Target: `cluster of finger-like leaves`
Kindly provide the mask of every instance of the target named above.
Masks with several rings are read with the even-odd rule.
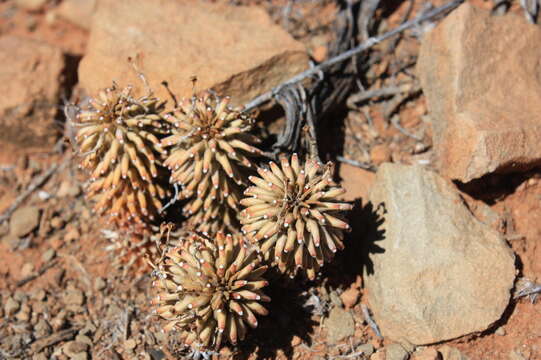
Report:
[[[246,169],[252,167],[250,158],[261,154],[260,150],[252,145],[259,143],[259,139],[248,132],[253,128],[254,119],[229,105],[229,97],[221,98],[209,93],[205,93],[200,97],[194,97],[182,101],[174,112],[165,116],[172,128],[172,134],[162,140],[163,148],[170,148],[169,155],[164,164],[172,171],[171,182],[181,186],[181,198],[191,199],[184,209],[184,214],[190,217],[189,221],[197,226],[198,230],[210,233],[225,229],[233,230],[237,226],[236,213],[241,195],[241,185],[245,184]]]
[[[152,283],[158,289],[158,295],[154,300],[157,314],[168,321],[164,327],[166,331],[175,330],[179,332],[182,342],[195,348],[218,349],[225,341],[234,344],[243,339],[249,327],[254,328],[259,324],[255,315],[266,315],[267,311],[261,303],[271,300],[260,290],[268,284],[262,277],[266,270],[266,266],[260,264],[257,252],[249,249],[239,237],[219,233],[212,239],[194,234],[167,252],[165,259],[156,272],[158,279]]]
[[[158,178],[160,170],[160,160],[164,153],[159,140],[166,132],[168,125],[163,119],[164,103],[150,95],[137,98],[133,96],[131,87],[120,89],[114,84],[111,88],[100,91],[96,99],[91,99],[88,106],[79,111],[76,124],[78,128],[76,139],[82,158],[79,166],[91,172],[90,184],[87,189],[87,196],[96,200],[95,211],[100,214],[107,214],[116,225],[123,227],[138,224],[144,225],[154,218],[162,205],[161,201],[166,195],[166,189],[160,185]]]
[[[302,165],[295,153],[290,160],[283,155],[280,159],[280,166],[271,161],[269,168],[257,168],[260,177],[252,176],[248,179],[255,185],[246,189],[244,193],[247,197],[240,201],[246,207],[241,213],[242,230],[249,240],[258,244],[266,259],[274,261],[282,272],[294,275],[298,267],[304,269],[309,278],[313,279],[325,261],[330,261],[338,249],[342,249],[343,230],[349,229],[349,225],[342,219],[340,212],[351,209],[353,205],[337,201],[337,197],[345,192],[332,181],[332,165],[323,165],[312,159]]]

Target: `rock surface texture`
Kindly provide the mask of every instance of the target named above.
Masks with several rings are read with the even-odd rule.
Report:
[[[242,104],[308,67],[308,57],[303,46],[273,22],[263,9],[255,7],[233,6],[197,1],[144,0],[140,1],[120,0],[101,0],[92,21],[87,53],[80,64],[79,77],[82,86],[91,94],[102,88],[110,85],[112,80],[142,88],[142,84],[128,62],[128,58],[136,59],[140,69],[147,77],[156,94],[165,99],[170,98],[160,82],[167,81],[172,91],[179,97],[189,97],[193,94],[192,77],[197,76],[196,91],[212,88],[220,95],[230,95],[234,105]]]
[[[418,345],[434,343],[485,330],[500,317],[508,304],[515,276],[514,255],[498,232],[474,218],[465,206],[454,185],[437,174],[418,166],[383,164],[379,169],[369,199],[386,220],[381,227],[385,234],[376,244],[385,251],[369,254],[373,267],[373,272],[367,271],[366,284],[370,304],[383,335],[392,339]]]
[[[61,50],[50,45],[32,40],[11,36],[2,36],[0,40],[0,94],[0,145],[5,155],[12,150],[27,150],[53,145],[58,127],[54,123],[54,117],[57,112],[59,94],[61,85],[60,80],[62,71],[64,67],[64,59]]]
[[[531,45],[541,43],[541,27],[527,23],[523,16],[511,14],[503,16],[491,16],[489,12],[465,3],[447,17],[423,39],[417,69],[433,120],[434,145],[437,154],[439,171],[444,176],[466,182],[492,172],[506,172],[531,167],[541,162],[541,147],[538,142],[541,137],[541,65],[541,47]]]

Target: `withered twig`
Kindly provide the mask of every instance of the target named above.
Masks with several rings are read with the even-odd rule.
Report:
[[[345,158],[342,156],[337,156],[336,159],[340,162],[341,162],[357,167],[374,172],[376,170],[372,164],[366,163],[361,162]]]
[[[45,348],[49,346],[54,345],[62,341],[68,340],[74,338],[80,327],[72,327],[72,328],[60,331],[53,334],[47,337],[41,338],[34,342],[31,346],[31,351],[34,353],[38,353]]]
[[[178,201],[178,199],[179,189],[177,183],[173,184],[175,192],[174,196],[173,196],[169,202],[162,207],[159,211],[160,214],[164,211],[169,207]]]
[[[454,0],[444,5],[434,9],[419,17],[406,22],[392,30],[382,35],[370,38],[358,46],[342,53],[289,79],[265,93],[256,97],[245,106],[245,111],[250,111],[273,98],[283,87],[294,84],[300,81],[316,74],[324,69],[348,59],[395,35],[396,35],[425,21],[433,18],[455,8],[465,0]]]
[[[400,118],[398,115],[391,118],[391,124],[398,130],[403,134],[414,139],[418,141],[422,141],[422,137],[416,135],[411,133],[407,130],[401,126],[400,122]]]
[[[61,165],[59,164],[53,164],[46,172],[41,175],[22,193],[17,197],[13,203],[0,217],[0,224],[9,219],[12,214],[29,196],[46,182],[50,176],[62,167],[66,166],[67,162]]]
[[[57,261],[50,261],[42,266],[36,273],[28,276],[22,279],[16,283],[16,287],[20,287],[44,274],[46,271],[57,264]]]
[[[370,312],[368,308],[365,304],[361,304],[362,312],[365,320],[373,330],[375,333],[377,337],[382,338],[379,328],[375,322],[372,318],[370,314]]]
[[[409,93],[411,90],[411,84],[402,84],[404,85],[392,86],[382,88],[370,90],[363,91],[356,93],[352,95],[348,98],[347,103],[348,108],[353,109],[357,109],[357,104],[358,104],[371,99],[405,93]]]

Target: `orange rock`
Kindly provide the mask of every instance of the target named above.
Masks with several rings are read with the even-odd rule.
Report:
[[[392,153],[388,146],[384,144],[379,144],[374,146],[371,150],[371,157],[372,161],[375,165],[379,165],[385,162],[390,162]]]
[[[439,170],[444,176],[464,182],[468,182],[491,172],[512,172],[537,165],[541,158],[541,148],[538,143],[541,136],[541,126],[539,121],[541,85],[541,49],[531,45],[541,43],[541,28],[529,24],[524,17],[513,13],[502,16],[491,16],[491,12],[479,9],[466,2],[448,16],[432,31],[423,38],[417,69],[433,123],[434,144]]]
[[[340,163],[339,174],[341,181],[341,185],[347,191],[342,197],[347,201],[352,201],[359,198],[365,199],[367,197],[375,177],[375,174],[367,170],[362,169],[345,163]]]
[[[6,64],[0,67],[0,120],[0,144],[2,161],[9,161],[6,157],[13,156],[12,150],[29,150],[48,147],[54,144],[58,130],[54,117],[57,112],[58,100],[60,89],[61,74],[64,67],[64,58],[61,50],[50,45],[36,41],[7,35],[0,37],[0,64]]]
[[[360,290],[355,286],[352,286],[341,294],[340,297],[343,303],[346,308],[347,309],[351,308],[355,306],[359,299],[360,294]]]
[[[233,105],[243,104],[308,67],[308,57],[303,44],[295,40],[284,30],[274,23],[265,11],[258,7],[232,6],[226,4],[188,0],[183,1],[155,0],[105,0],[100,2],[93,17],[87,51],[79,67],[79,79],[82,87],[93,94],[99,89],[110,85],[112,80],[120,81],[125,85],[130,84],[142,90],[142,84],[128,62],[128,58],[138,58],[139,68],[147,77],[157,96],[166,99],[170,99],[161,82],[167,81],[172,91],[179,97],[190,97],[193,92],[192,77],[197,76],[196,90],[201,91],[212,87],[218,94],[231,96]]]

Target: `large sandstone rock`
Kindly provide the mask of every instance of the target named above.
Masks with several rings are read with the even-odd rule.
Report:
[[[541,147],[539,143],[541,132],[541,47],[534,44],[541,44],[541,28],[526,22],[523,16],[511,14],[503,16],[490,16],[490,12],[476,8],[466,2],[451,14],[423,39],[417,69],[433,120],[434,145],[438,158],[440,174],[466,182],[488,173],[518,170],[541,163]]]
[[[3,150],[0,155],[2,159],[14,150],[26,150],[44,147],[53,144],[59,127],[54,125],[54,117],[58,110],[59,93],[61,85],[61,76],[64,65],[64,58],[61,50],[50,45],[32,40],[9,36],[1,36],[0,41],[0,103],[0,146]]]
[[[383,164],[379,169],[369,199],[384,217],[383,236],[376,244],[384,250],[369,255],[374,268],[366,274],[366,285],[371,308],[384,336],[418,345],[434,343],[485,330],[500,317],[508,304],[515,277],[514,255],[499,233],[473,217],[464,204],[454,185],[437,174],[421,167],[392,164]]]
[[[187,0],[180,1],[160,0],[104,0],[99,2],[93,19],[87,53],[81,62],[79,70],[79,78],[82,85],[91,94],[104,87],[110,86],[112,80],[142,88],[141,82],[126,59],[139,57],[139,69],[146,75],[157,95],[165,99],[169,98],[166,91],[160,84],[164,80],[168,82],[173,92],[181,97],[192,96],[192,76],[197,76],[196,90],[204,90],[211,87],[220,94],[232,96],[232,104],[242,104],[308,67],[308,58],[303,45],[293,39],[270,19],[263,9],[256,7],[230,6],[226,4]]]

